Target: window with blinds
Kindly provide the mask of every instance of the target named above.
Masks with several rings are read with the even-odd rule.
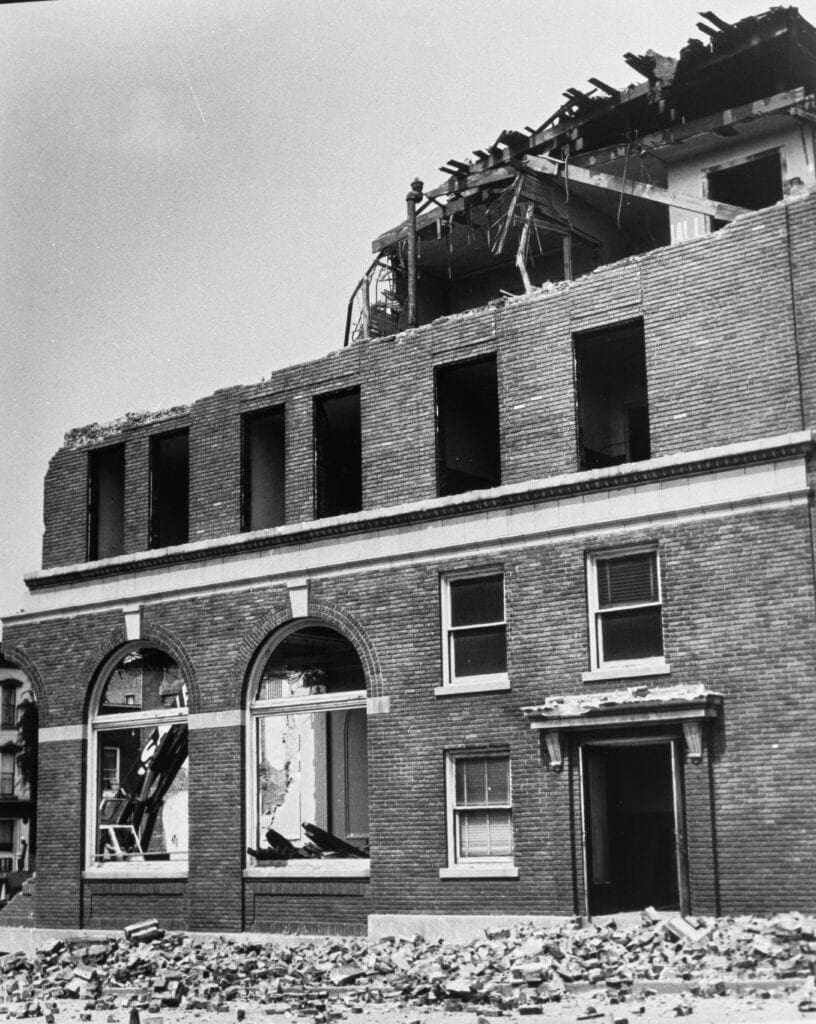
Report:
[[[664,659],[661,599],[657,551],[650,550],[595,557],[590,563],[590,577],[589,594],[591,607],[594,668],[601,668],[605,666],[631,662],[642,662],[648,659]]]
[[[462,754],[452,756],[450,762],[450,792],[452,839],[452,859],[454,863],[499,859],[510,860],[513,854],[512,809],[510,787],[510,760],[507,754]]]
[[[507,676],[506,632],[503,573],[494,573],[487,575],[470,575],[448,578],[443,581],[443,629],[445,640],[445,683],[459,683]]]

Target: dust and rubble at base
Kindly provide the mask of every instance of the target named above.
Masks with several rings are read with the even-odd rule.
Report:
[[[650,1000],[669,994],[674,1017],[692,1013],[693,999],[737,994],[756,1003],[784,994],[800,1012],[816,1011],[816,919],[791,912],[770,918],[666,918],[647,908],[638,923],[583,924],[578,918],[557,927],[488,928],[482,936],[460,945],[421,938],[319,938],[290,944],[165,933],[153,919],[129,925],[124,936],[103,941],[55,940],[30,956],[13,952],[0,957],[0,1013],[10,1018],[41,1017],[49,1024],[59,1015],[60,1000],[71,1000],[81,1019],[90,1019],[91,1011],[112,1011],[109,1021],[148,1020],[173,1009],[238,1013],[238,1004],[260,1007],[265,1014],[286,1013],[309,1017],[321,1024],[390,1005],[428,1010],[473,1011],[482,1024],[494,1017],[543,1014],[546,1004],[561,1003],[571,1019],[620,1022],[643,1013]]]

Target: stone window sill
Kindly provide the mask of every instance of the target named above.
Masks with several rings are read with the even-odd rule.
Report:
[[[188,876],[188,864],[182,863],[154,862],[156,863],[133,864],[123,863],[109,864],[87,868],[82,873],[82,878],[89,881],[122,880],[136,880],[143,881],[150,880],[181,879],[186,880]]]
[[[460,864],[439,869],[439,879],[478,879],[499,878],[518,879],[520,870],[512,863],[498,863],[494,864],[484,863],[477,864]]]
[[[583,683],[600,682],[638,678],[643,678],[671,674],[671,665],[661,659],[660,660],[636,664],[622,665],[618,667],[606,667],[589,671],[582,673],[581,679]]]
[[[454,683],[434,688],[434,697],[446,697],[479,693],[507,691],[511,689],[509,678],[505,675],[500,677],[482,678],[466,682]]]
[[[325,859],[299,862],[291,861],[267,862],[262,866],[247,867],[242,874],[245,879],[299,879],[312,878],[317,879],[334,878],[361,879],[370,877],[370,861],[361,859],[341,859],[333,860]]]

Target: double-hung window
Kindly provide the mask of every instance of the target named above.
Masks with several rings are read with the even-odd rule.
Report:
[[[664,655],[661,590],[658,553],[653,549],[634,549],[625,551],[592,555],[588,563],[588,592],[590,619],[590,641],[593,672],[610,675],[621,675],[663,673],[668,670]]]
[[[448,831],[448,869],[442,872],[443,876],[477,872],[508,875],[514,877],[517,873],[513,865],[513,842],[510,758],[506,752],[484,751],[470,751],[447,754]]]
[[[495,689],[508,687],[504,580],[503,573],[494,571],[443,577],[442,584],[443,686],[441,692],[458,688],[462,690]]]

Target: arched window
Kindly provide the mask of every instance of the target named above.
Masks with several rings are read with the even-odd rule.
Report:
[[[367,873],[368,845],[368,788],[366,694],[363,668],[353,645],[333,629],[318,624],[302,624],[272,639],[260,653],[250,682],[251,754],[252,791],[248,850],[252,867],[321,873],[341,861],[341,870],[361,874]]]
[[[90,809],[89,866],[102,870],[148,870],[171,871],[186,867],[188,847],[188,763],[187,688],[178,665],[164,650],[135,644],[112,658],[102,671],[92,710],[89,794]]]

